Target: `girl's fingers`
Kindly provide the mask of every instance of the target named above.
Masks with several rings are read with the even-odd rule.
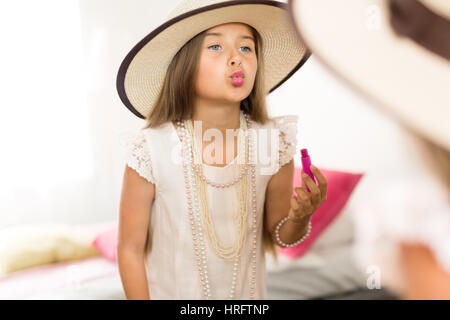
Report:
[[[299,209],[299,205],[297,200],[294,195],[292,198],[291,196],[291,208],[295,211],[297,211]]]
[[[308,190],[306,188],[306,179],[302,176],[304,176],[304,172],[302,167],[301,171],[302,181],[301,185],[302,183],[302,187],[304,190]]]
[[[297,193],[297,194],[301,201],[305,201],[309,200],[309,196],[307,191],[306,191],[302,188],[296,187],[295,190]]]
[[[327,192],[327,181],[323,174],[322,174],[318,168],[312,165],[310,167],[312,172],[318,181],[319,185],[319,189],[321,194],[321,200],[324,201],[326,200]]]
[[[312,206],[310,197],[307,191],[306,191],[302,188],[297,188],[299,187],[295,188],[295,189],[298,195],[299,200],[298,198],[297,200],[300,206],[306,209],[308,209]]]
[[[320,203],[321,199],[321,192],[317,185],[315,183],[306,173],[302,173],[302,186],[304,182],[308,187],[309,188],[312,200],[312,204],[313,202],[316,206],[317,205]]]

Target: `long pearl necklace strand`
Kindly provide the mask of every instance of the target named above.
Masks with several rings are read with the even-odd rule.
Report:
[[[196,183],[200,188],[200,192],[203,209],[203,220],[206,224],[207,228],[206,229],[209,241],[217,256],[226,261],[232,261],[240,255],[241,248],[246,239],[247,219],[247,212],[246,208],[247,200],[247,181],[246,176],[243,176],[240,184],[240,189],[238,193],[238,198],[240,202],[240,209],[238,217],[237,215],[238,233],[237,239],[231,246],[224,246],[219,241],[214,228],[206,197],[206,183],[203,182],[207,179],[202,179],[197,176]],[[198,147],[196,141],[193,137],[193,129],[189,120],[186,124],[188,135],[193,141],[194,156],[195,168],[198,168],[198,172],[204,177],[201,162],[199,162],[202,156],[201,147]],[[241,134],[241,130],[239,130],[238,141],[239,150],[241,150],[238,156],[242,158],[242,148],[245,154],[247,146],[242,142],[244,139],[239,139]],[[246,132],[245,119],[241,113],[240,127]]]
[[[218,184],[208,180],[200,170],[196,170],[192,153],[193,137],[187,135],[186,128],[189,121],[182,121],[178,118],[177,122],[178,126],[177,130],[182,141],[183,145],[183,165],[185,185],[187,193],[188,208],[194,245],[194,251],[196,258],[202,288],[205,299],[212,299],[210,289],[203,233],[198,204],[199,193],[196,189],[199,180],[200,185],[206,183],[218,188],[227,188],[232,186],[245,177],[245,181],[248,173],[239,175],[238,179],[228,184]],[[247,162],[245,168],[246,173],[250,167],[251,172],[252,211],[253,215],[253,243],[251,255],[252,261],[251,260],[252,273],[250,279],[250,299],[254,299],[256,279],[256,234],[257,230],[256,226],[256,193],[255,164],[249,165],[249,157],[253,155],[253,143],[249,136],[250,131],[246,131],[248,152],[247,154]],[[229,300],[234,298],[239,259],[239,254],[234,259],[233,277],[230,291]],[[252,128],[247,114],[244,114],[247,126],[247,128]],[[242,227],[240,231],[246,232]],[[191,183],[194,185],[191,191]],[[246,204],[244,209],[247,210]],[[200,178],[196,180],[196,176]],[[241,110],[241,117],[243,113]],[[241,188],[241,194],[243,193]]]

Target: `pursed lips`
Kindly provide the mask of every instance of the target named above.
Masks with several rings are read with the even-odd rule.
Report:
[[[235,72],[231,75],[231,78],[237,77],[241,77],[244,78],[244,72],[240,70]]]

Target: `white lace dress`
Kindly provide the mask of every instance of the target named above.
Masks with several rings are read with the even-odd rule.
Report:
[[[181,156],[181,144],[174,126],[170,121],[157,128],[140,129],[127,145],[127,164],[155,186],[156,195],[152,205],[149,232],[152,243],[152,249],[147,258],[148,265],[147,276],[151,299],[204,299],[195,258],[188,209]],[[269,131],[276,133],[277,142],[270,146],[279,146],[269,162],[257,161],[256,167],[257,246],[255,299],[266,299],[266,277],[265,256],[262,243],[263,212],[266,187],[272,175],[276,173],[281,166],[289,162],[296,153],[297,115],[288,115],[274,118],[263,126],[251,121],[252,128],[257,132],[257,150],[267,150],[267,156],[274,147],[264,147],[262,141],[268,141],[258,137],[268,136]],[[219,189],[207,185],[206,190],[208,203],[216,233],[221,243],[228,244],[233,242],[236,232],[236,227],[231,217],[239,209],[239,201],[235,188],[240,187],[238,183],[231,188]],[[210,247],[207,237],[205,237],[208,273],[212,299],[226,299],[229,295],[233,270],[233,262],[228,262],[218,257]],[[251,253],[251,197],[248,196],[248,227],[246,240],[243,247],[244,251],[240,258],[239,269],[237,273],[235,299],[250,299]],[[204,175],[210,180],[220,183],[227,183],[237,177],[239,168],[233,166],[239,156],[223,168],[203,164]]]
[[[424,244],[431,250],[440,266],[450,274],[450,204],[444,188],[426,169],[414,163],[413,167],[393,177],[380,171],[379,174],[380,184],[374,184],[373,191],[361,200],[362,206],[352,214],[355,227],[355,239],[354,254],[357,264],[367,277],[367,284],[369,288],[387,288],[400,297],[404,294],[405,286],[399,258],[399,242]]]

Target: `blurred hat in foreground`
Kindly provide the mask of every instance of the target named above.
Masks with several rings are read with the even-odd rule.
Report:
[[[359,91],[369,97],[406,127],[424,136],[446,149],[450,148],[450,1],[436,0],[349,0],[342,1],[329,0],[289,0],[289,13],[298,35],[316,57],[337,75]]]

